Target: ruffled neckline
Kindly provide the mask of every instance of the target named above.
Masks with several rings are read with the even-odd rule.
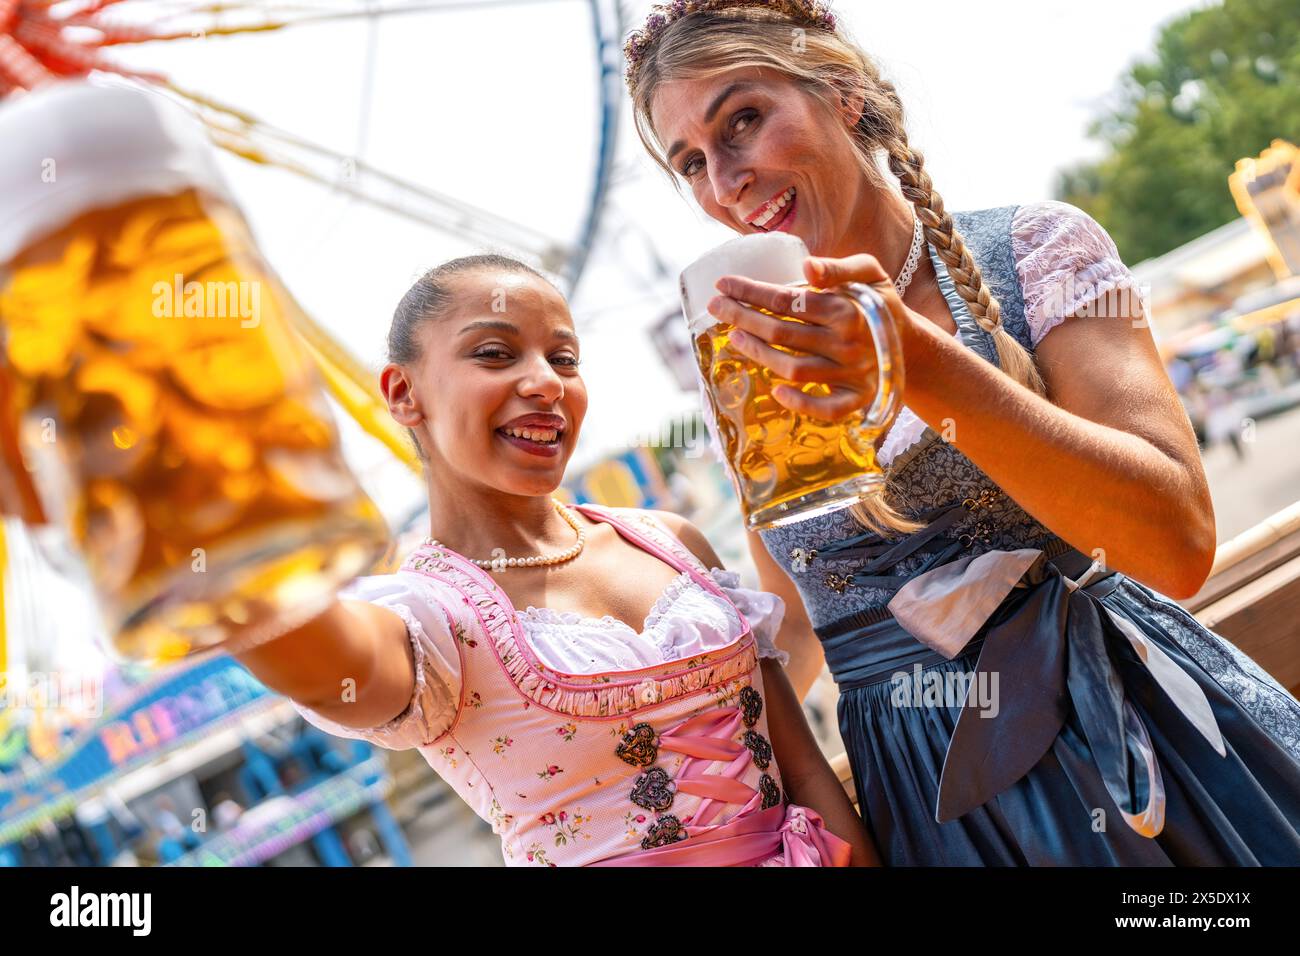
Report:
[[[554,626],[592,626],[606,629],[627,631],[640,636],[644,636],[656,630],[667,617],[668,613],[685,594],[694,590],[702,590],[689,571],[682,571],[665,589],[647,614],[639,632],[626,622],[609,615],[598,617],[585,616],[573,611],[557,611],[549,608],[530,605],[517,613],[521,621]]]

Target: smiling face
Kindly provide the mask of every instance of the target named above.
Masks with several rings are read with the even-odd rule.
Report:
[[[849,254],[851,225],[874,207],[874,191],[863,171],[854,146],[845,135],[861,113],[861,101],[846,103],[832,116],[815,96],[778,71],[755,67],[732,69],[707,78],[667,80],[654,91],[650,111],[656,134],[667,147],[666,161],[691,189],[697,203],[711,217],[740,234],[778,230],[798,235],[814,255],[835,256]]]
[[[556,289],[531,274],[493,269],[480,269],[447,279],[455,298],[442,315],[423,321],[417,331],[421,355],[414,367],[389,364],[380,377],[394,420],[419,432],[429,459],[428,468],[436,480],[477,484],[510,494],[533,496],[549,494],[559,487],[587,408],[586,388],[577,370],[579,345],[567,304]]]

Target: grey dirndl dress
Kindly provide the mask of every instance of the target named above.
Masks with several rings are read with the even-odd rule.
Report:
[[[896,507],[927,525],[919,532],[886,540],[865,532],[845,510],[761,533],[765,545],[800,590],[841,695],[837,713],[864,819],[890,865],[1300,865],[1300,703],[1239,650],[1203,626],[1172,600],[1119,573],[1099,568],[1016,505],[955,447],[928,428],[924,437],[890,464]],[[1007,330],[1031,348],[1009,235],[1015,206],[955,214],[953,218],[1001,304]],[[933,248],[929,252],[964,344],[996,364],[992,340],[973,320]]]

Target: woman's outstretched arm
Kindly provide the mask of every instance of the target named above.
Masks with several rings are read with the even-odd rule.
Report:
[[[364,601],[335,600],[324,612],[303,625],[271,641],[233,655],[266,686],[342,726],[363,729],[384,725],[407,709],[415,689],[415,664],[406,625],[395,612]]]
[[[1048,389],[1044,399],[1014,381],[918,315],[905,324],[906,400],[915,413],[929,424],[949,422],[953,444],[1023,508],[1076,548],[1176,599],[1195,595],[1207,578],[1215,556],[1216,535],[1213,505],[1192,427],[1163,366],[1144,317],[1124,312],[1125,295],[1113,293],[1099,300],[1101,315],[1072,317],[1046,336],[1036,350],[1037,365]]]

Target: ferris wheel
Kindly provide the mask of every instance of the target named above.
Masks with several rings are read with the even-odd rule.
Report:
[[[444,257],[482,249],[511,255],[550,273],[571,298],[588,261],[614,174],[621,82],[622,10],[614,0],[0,0],[0,103],[62,78],[90,77],[138,86],[174,99],[193,112],[234,164],[234,172],[262,197],[244,210],[264,239],[288,222],[303,222],[290,240],[263,250],[281,272],[287,264],[281,249],[305,242],[322,265],[306,283],[284,275],[295,295],[309,292],[299,330],[317,362],[328,390],[344,412],[414,472],[421,468],[412,448],[380,402],[363,353],[379,336],[348,340],[351,316],[372,311],[373,299],[359,299],[364,277],[388,265],[366,260],[378,235],[402,233],[405,246],[433,247],[440,238]],[[563,144],[500,141],[500,121],[517,101],[545,120]],[[425,124],[408,103],[428,91],[434,120],[454,129],[457,142],[448,150],[445,137],[388,136],[390,166],[371,159],[384,125],[419,134]],[[511,103],[485,100],[494,80],[499,95],[504,77]],[[323,218],[315,211],[332,203],[349,214]],[[566,76],[552,92],[539,77]],[[349,311],[321,316],[350,296]],[[576,138],[591,151],[574,156]],[[275,106],[279,115],[269,120],[262,112]],[[512,165],[516,151],[529,168]],[[538,174],[545,153],[553,164]],[[260,188],[278,173],[275,187]]]
[[[279,168],[384,211],[473,244],[506,250],[558,276],[572,294],[590,252],[613,167],[618,110],[622,95],[619,68],[623,19],[617,0],[295,0],[291,3],[230,0],[0,0],[0,98],[21,94],[60,78],[102,74],[161,90],[190,107],[207,126],[216,145],[259,166]],[[589,40],[573,37],[573,48],[562,53],[592,57],[590,77],[596,100],[595,150],[577,231],[570,235],[557,235],[524,223],[508,214],[370,163],[359,151],[346,151],[262,119],[252,107],[227,101],[220,90],[197,90],[180,70],[163,72],[145,65],[150,57],[133,52],[166,44],[183,49],[218,38],[273,35],[360,20],[372,27],[386,21],[421,19],[426,30],[438,14],[493,13],[498,20],[513,9],[543,6],[584,9]],[[372,31],[358,84],[364,90],[372,80],[376,53]],[[474,93],[455,77],[444,77],[449,95],[472,99]],[[518,64],[521,83],[528,81],[531,64]],[[222,56],[241,56],[232,46]],[[362,103],[367,114],[375,104]]]
[[[295,239],[328,265],[303,284],[285,276],[296,295],[317,288],[299,330],[314,355],[330,393],[346,413],[409,468],[420,471],[412,449],[381,406],[357,340],[347,341],[348,322],[316,313],[357,292],[375,236],[405,231],[406,245],[433,246],[424,236],[441,238],[445,256],[483,249],[514,256],[551,274],[571,298],[588,261],[613,176],[621,89],[620,73],[623,14],[614,0],[0,0],[0,103],[62,78],[90,77],[147,88],[182,103],[206,125],[213,143],[240,161],[234,174],[254,185],[277,174],[288,176],[245,211],[261,233],[301,219]],[[572,138],[581,138],[591,151],[577,158],[566,141],[561,166],[549,168],[541,196],[532,192],[529,172],[499,163],[518,146],[493,142],[500,102],[478,102],[487,79],[504,79],[516,97]],[[426,89],[463,142],[447,151],[444,138],[389,136],[391,167],[371,159],[380,124],[418,129],[423,118],[392,120]],[[548,71],[568,77],[540,103],[535,97]],[[279,93],[279,122],[261,115],[273,90]],[[316,208],[351,206],[351,215],[320,219]],[[542,214],[545,198],[561,202],[564,214]],[[374,303],[352,299],[352,313],[366,312]],[[536,166],[540,151],[524,145],[528,163]],[[268,247],[270,260],[282,271],[284,258]],[[576,137],[575,122],[592,126]],[[428,54],[433,66],[413,62]],[[540,50],[532,41],[545,30]]]

